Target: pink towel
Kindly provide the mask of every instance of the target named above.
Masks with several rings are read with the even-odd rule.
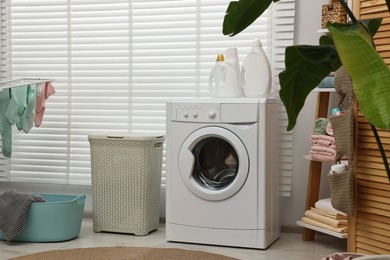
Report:
[[[49,97],[50,96],[55,93],[55,89],[54,88],[50,82],[45,82],[47,83],[40,85],[42,86],[37,87],[36,106],[35,114],[34,118],[35,126],[38,127],[41,125],[43,117],[45,110],[45,102]]]
[[[313,145],[311,148],[311,149],[309,154],[312,159],[320,161],[336,161],[336,150],[332,148],[327,147],[318,145]]]
[[[313,145],[309,154],[310,155],[312,159],[322,161],[336,161],[336,150],[332,148],[328,147],[321,146],[317,145]]]
[[[311,138],[311,143],[314,145],[322,146],[334,149],[336,148],[335,142],[335,138],[333,136],[321,135],[311,135],[310,140]]]
[[[330,122],[329,122],[326,127],[326,133],[330,136],[334,136],[334,134],[332,126]]]
[[[336,161],[336,155],[329,155],[313,152],[311,150],[309,156],[310,154],[311,159],[319,161],[327,161],[332,162]]]
[[[313,145],[311,148],[311,152],[312,151],[316,153],[325,154],[323,155],[328,155],[333,156],[331,155],[336,155],[336,150],[332,148],[316,145]]]

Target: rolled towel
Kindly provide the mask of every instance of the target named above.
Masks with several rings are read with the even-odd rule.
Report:
[[[314,134],[322,135],[326,135],[326,128],[327,124],[331,121],[327,118],[317,118],[315,122]]]
[[[330,136],[334,136],[333,128],[332,127],[331,122],[329,122],[326,127],[326,133]]]
[[[322,80],[318,86],[318,88],[334,88],[334,76],[328,76],[326,77]]]

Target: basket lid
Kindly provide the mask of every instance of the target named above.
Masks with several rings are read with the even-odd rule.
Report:
[[[129,140],[136,140],[140,141],[145,140],[163,140],[165,139],[165,135],[157,135],[141,133],[129,132],[119,132],[117,133],[97,133],[88,135],[88,139],[108,139]]]

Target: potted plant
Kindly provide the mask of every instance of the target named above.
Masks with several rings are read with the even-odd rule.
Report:
[[[355,95],[362,113],[371,125],[384,161],[388,177],[390,181],[390,170],[379,138],[376,132],[376,127],[384,129],[390,129],[390,70],[375,48],[373,38],[381,23],[381,19],[358,21],[344,0],[338,0],[350,18],[350,22],[346,24],[327,23],[328,34],[321,36],[317,46],[303,45],[288,46],[285,51],[285,70],[279,74],[279,78],[281,89],[279,94],[287,112],[289,122],[287,128],[288,132],[294,128],[298,115],[302,108],[309,93],[318,86],[321,81],[332,72],[343,66],[351,78]],[[254,21],[273,3],[280,0],[240,0],[230,2],[223,23],[223,35],[234,36],[246,28]],[[386,0],[387,7],[390,11],[390,0]]]

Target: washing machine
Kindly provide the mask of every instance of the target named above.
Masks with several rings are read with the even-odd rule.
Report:
[[[166,148],[167,153],[166,170],[167,174],[166,193],[166,240],[171,241],[250,248],[265,249],[280,237],[280,229],[278,193],[278,176],[277,167],[278,161],[277,126],[278,114],[281,104],[279,99],[267,98],[269,99],[202,99],[174,100],[167,102],[167,125]]]

